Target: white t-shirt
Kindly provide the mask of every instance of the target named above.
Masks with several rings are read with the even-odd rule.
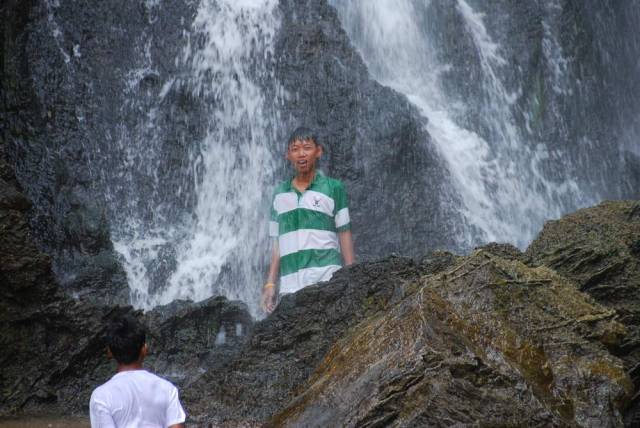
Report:
[[[92,428],[165,428],[185,421],[186,416],[179,400],[177,388],[170,382],[144,370],[133,370],[116,373],[110,380],[93,391],[90,401],[90,419]]]

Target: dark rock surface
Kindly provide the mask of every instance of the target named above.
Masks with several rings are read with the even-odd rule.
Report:
[[[548,222],[538,237],[526,251],[526,255],[532,264],[547,266],[573,281],[578,289],[590,295],[601,304],[616,310],[618,321],[626,326],[628,334],[624,341],[612,349],[613,353],[623,359],[625,367],[635,384],[635,394],[632,405],[628,413],[627,423],[631,425],[640,423],[640,201],[611,201],[569,215],[557,221]]]
[[[169,42],[158,41],[153,48],[154,55],[163,60],[157,67],[172,66],[181,32],[180,19],[193,11],[186,3],[174,9],[169,6],[162,18],[154,19],[147,3],[126,1],[90,3],[79,10],[73,2],[36,0],[9,0],[0,7],[0,32],[2,36],[2,53],[0,75],[0,131],[5,142],[8,160],[27,196],[34,203],[27,215],[38,248],[51,256],[55,275],[59,284],[69,293],[95,303],[129,303],[129,290],[125,273],[115,253],[111,239],[111,224],[118,208],[109,206],[103,175],[108,171],[118,171],[124,163],[124,155],[118,151],[114,127],[123,123],[134,133],[133,114],[125,109],[124,92],[129,83],[127,72],[138,67],[137,41],[153,20],[151,31],[162,31]],[[149,199],[154,197],[152,189],[130,186],[121,189],[112,183],[111,194],[132,200],[130,192],[139,192]],[[157,75],[140,76],[151,93],[157,94]],[[175,132],[167,132],[172,143],[188,130],[176,126]],[[157,198],[177,194],[165,186],[154,193]],[[172,174],[177,168],[153,166],[162,173]],[[169,159],[180,164],[177,145]],[[105,156],[103,151],[112,149],[112,156]],[[157,206],[167,202],[155,200]],[[121,209],[120,215],[128,215]]]
[[[71,367],[74,371],[87,363],[84,351],[90,346],[91,338],[88,332],[97,330],[96,324],[105,313],[104,309],[94,312],[63,295],[55,281],[49,257],[38,250],[32,239],[31,231],[26,219],[26,212],[32,204],[18,190],[16,179],[8,175],[4,156],[0,156],[0,169],[5,172],[0,183],[0,194],[13,196],[0,203],[0,320],[2,327],[0,331],[0,344],[2,351],[0,362],[3,368],[0,377],[2,396],[0,403],[1,413],[55,403],[61,398],[56,387],[60,376]],[[0,143],[0,151],[4,151],[5,145]],[[71,394],[63,397],[69,400]]]
[[[0,10],[2,41],[2,56],[0,74],[0,136],[8,162],[25,194],[34,204],[26,213],[33,237],[39,248],[52,256],[53,268],[59,283],[71,293],[79,293],[87,300],[106,303],[127,303],[129,298],[125,274],[115,257],[102,201],[91,193],[92,180],[83,144],[89,137],[81,125],[81,99],[88,101],[88,97],[73,88],[70,65],[64,62],[59,50],[68,48],[58,45],[59,40],[49,36],[56,30],[48,23],[49,2],[30,0],[24,1],[8,0]]]

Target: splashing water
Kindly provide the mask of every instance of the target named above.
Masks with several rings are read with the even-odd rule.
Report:
[[[550,156],[544,144],[528,141],[516,122],[514,111],[519,92],[518,88],[509,89],[504,81],[504,69],[509,66],[501,53],[501,46],[493,41],[484,23],[484,15],[478,13],[464,0],[451,3],[463,24],[464,33],[456,37],[469,36],[475,48],[475,55],[482,78],[480,94],[476,103],[462,103],[446,91],[442,76],[451,69],[438,58],[447,57],[434,42],[433,29],[420,20],[431,12],[432,2],[412,0],[381,0],[373,2],[365,0],[332,0],[334,5],[349,36],[361,53],[373,78],[403,94],[428,118],[427,130],[445,160],[453,182],[465,205],[464,214],[469,222],[481,231],[480,237],[472,233],[458,237],[463,248],[489,241],[511,242],[525,248],[546,219],[558,217],[571,205],[583,205],[593,201],[583,199],[576,181],[568,175],[560,181],[549,181],[539,166]],[[556,48],[556,58],[550,58],[556,67],[556,80],[561,83],[563,66]],[[550,53],[554,46],[547,44]]]
[[[256,263],[265,257],[267,231],[265,191],[273,181],[274,159],[270,151],[277,122],[275,110],[265,102],[264,82],[275,82],[271,66],[274,36],[279,25],[276,0],[202,0],[182,53],[176,61],[184,70],[183,74],[167,80],[157,97],[157,105],[172,91],[188,94],[203,111],[204,139],[193,142],[188,161],[194,183],[186,183],[184,188],[191,184],[195,194],[193,213],[186,213],[180,222],[165,219],[156,214],[153,223],[137,218],[124,219],[122,227],[114,232],[114,246],[124,259],[132,293],[133,304],[137,307],[148,308],[178,299],[202,300],[214,294],[221,294],[231,299],[240,299],[248,303],[254,312],[260,283],[264,274],[263,263]],[[158,287],[150,276],[149,265],[155,268],[166,260],[168,264],[165,285]],[[149,114],[149,128],[153,134],[159,119],[153,114]],[[154,191],[162,192],[162,185],[157,183]],[[159,135],[151,135],[149,141],[161,139]],[[160,167],[157,161],[151,168]]]

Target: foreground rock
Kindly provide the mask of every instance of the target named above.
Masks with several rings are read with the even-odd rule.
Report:
[[[620,411],[630,396],[633,387],[619,360],[607,353],[607,347],[619,343],[624,334],[624,327],[613,320],[615,312],[599,305],[574,289],[570,283],[549,269],[531,269],[516,261],[508,261],[484,251],[480,251],[446,272],[425,277],[412,286],[417,290],[382,316],[367,319],[334,345],[302,390],[287,408],[270,420],[274,426],[433,426],[482,423],[488,426],[620,426]]]
[[[617,320],[626,326],[628,334],[622,343],[612,349],[613,353],[623,359],[627,371],[634,381],[636,393],[631,407],[627,413],[626,423],[630,426],[640,426],[640,396],[638,392],[640,385],[640,201],[616,201],[601,204],[596,207],[585,209],[569,215],[557,221],[548,222],[536,240],[531,244],[526,253],[531,263],[548,266],[564,276],[573,280],[576,287],[592,296],[599,303],[615,310],[617,314]]]
[[[285,406],[294,396],[333,344],[361,320],[380,314],[404,297],[405,285],[417,280],[419,273],[418,267],[408,259],[392,258],[380,262],[364,264],[340,271],[330,283],[309,287],[293,295],[285,296],[276,310],[268,319],[256,324],[253,336],[245,348],[239,351],[236,359],[219,361],[196,382],[183,391],[189,414],[200,422],[226,423],[232,425],[246,423],[261,423]]]

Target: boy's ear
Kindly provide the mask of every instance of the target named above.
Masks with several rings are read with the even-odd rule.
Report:
[[[148,346],[146,342],[141,349],[140,354],[140,360],[143,360],[148,354]]]
[[[113,355],[111,350],[107,345],[106,350],[108,360],[109,359],[113,359]]]

